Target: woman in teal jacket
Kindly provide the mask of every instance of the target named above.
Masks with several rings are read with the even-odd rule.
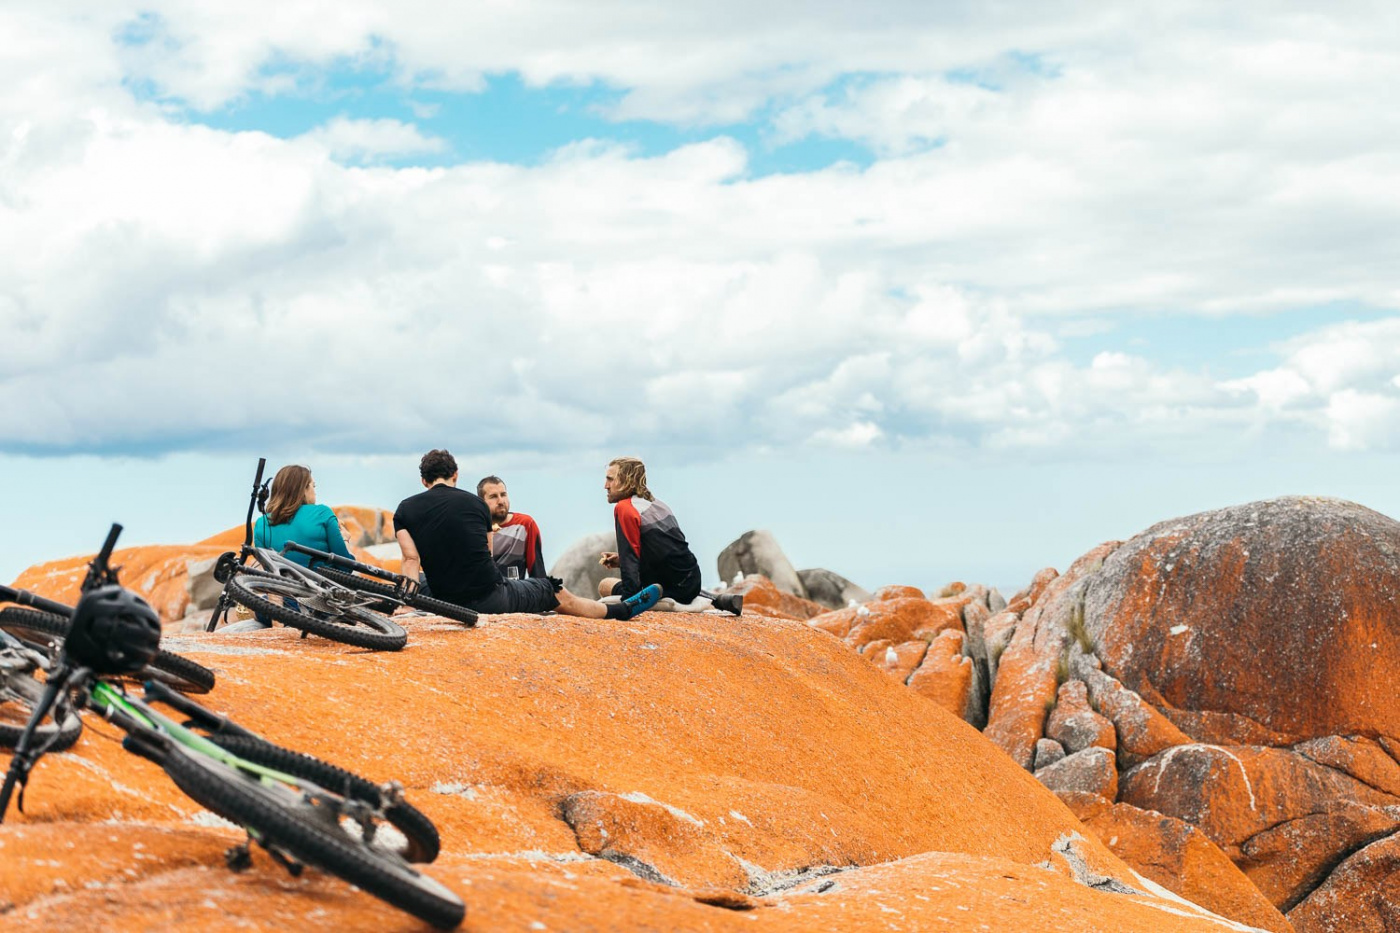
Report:
[[[254,546],[280,550],[288,541],[348,558],[353,558],[344,540],[337,517],[328,506],[316,504],[315,480],[306,466],[288,465],[279,470],[272,482],[266,513],[258,519],[254,529]],[[311,566],[308,555],[293,551],[285,556],[304,566]]]

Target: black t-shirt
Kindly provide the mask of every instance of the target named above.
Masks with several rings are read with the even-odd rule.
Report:
[[[407,530],[412,538],[421,558],[422,567],[434,597],[461,604],[487,596],[502,580],[487,543],[487,536],[492,524],[490,509],[478,495],[445,484],[441,484],[401,501],[393,518],[395,530]]]

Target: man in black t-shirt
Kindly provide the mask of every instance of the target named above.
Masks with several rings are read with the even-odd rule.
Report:
[[[576,617],[625,619],[653,607],[662,595],[659,585],[642,590],[620,604],[608,605],[571,594],[556,580],[547,577],[518,580],[503,580],[493,559],[488,537],[492,526],[491,511],[479,496],[457,488],[458,468],[455,459],[445,450],[432,450],[420,461],[420,475],[426,491],[402,500],[394,516],[394,525],[403,556],[401,573],[415,581],[421,567],[433,596],[485,614],[534,613],[556,610]]]

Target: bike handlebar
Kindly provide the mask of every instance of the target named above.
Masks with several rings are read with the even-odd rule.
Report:
[[[74,611],[74,607],[45,598],[28,591],[7,586],[0,585],[0,602],[11,602],[21,606],[27,606],[66,618],[70,617]]]
[[[124,526],[117,523],[113,523],[101,549],[88,565],[88,572],[81,587],[82,591],[86,592],[98,586],[117,582],[116,570],[110,566],[110,558]]]

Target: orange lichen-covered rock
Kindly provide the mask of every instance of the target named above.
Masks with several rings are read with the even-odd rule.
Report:
[[[1118,775],[1112,752],[1105,748],[1093,747],[1077,752],[1035,771],[1036,778],[1058,795],[1079,794],[1102,797],[1109,800],[1115,799],[1118,792]]]
[[[882,653],[882,657],[871,657],[883,670],[902,684],[906,682],[910,676],[923,660],[929,648],[929,644],[921,639],[888,646]]]
[[[1124,767],[1131,767],[1173,746],[1192,744],[1192,739],[1181,731],[1168,719],[1140,697],[1136,692],[1129,690],[1108,674],[1091,667],[1084,667],[1079,671],[1087,688],[1089,697],[1095,708],[1113,723],[1120,764]]]
[[[341,505],[333,508],[340,524],[342,532],[349,546],[353,548],[361,548],[385,543],[395,540],[392,518],[392,513],[385,510],[370,507]]]
[[[743,581],[730,587],[726,592],[744,595],[744,612],[756,609],[762,610],[767,614],[800,620],[811,619],[825,614],[828,610],[814,602],[779,590],[768,578],[758,575],[749,575]]]
[[[473,923],[486,923],[501,892],[568,929],[579,925],[569,912],[550,914],[553,888],[522,879],[487,884],[489,859],[520,860],[523,853],[570,870],[579,885],[623,877],[687,903],[748,905],[744,891],[779,890],[783,873],[871,866],[937,851],[971,859],[949,878],[985,878],[998,895],[977,895],[988,917],[1018,908],[990,866],[1033,880],[1091,926],[1157,915],[1140,898],[1113,898],[1037,868],[1079,824],[1055,799],[965,723],[940,711],[842,645],[798,621],[659,612],[625,622],[501,615],[468,632],[430,617],[408,617],[409,649],[394,653],[364,652],[278,627],[248,635],[195,634],[166,645],[218,669],[219,683],[205,703],[281,744],[327,758],[377,781],[395,779],[440,828],[446,854],[427,870],[465,896]],[[208,862],[210,846],[194,841],[199,867],[155,871],[136,896],[98,897],[83,885],[112,877],[80,860],[132,853],[132,838],[114,836],[113,825],[234,835],[207,827],[197,805],[177,791],[156,766],[91,731],[69,753],[42,760],[26,792],[26,811],[0,827],[6,870],[0,873],[0,900],[16,905],[7,916],[42,926],[89,909],[97,926],[137,929],[154,917],[198,918],[211,931],[231,930],[249,920],[291,927],[385,928],[403,920],[334,879],[281,880],[264,858],[248,876],[229,876]],[[37,823],[45,826],[44,846],[79,896],[67,901],[47,897],[53,869],[12,858]],[[1128,886],[1135,877],[1101,845],[1089,839],[1076,858]],[[642,914],[672,926],[679,915],[634,913],[632,900],[606,900],[601,926],[643,925]],[[832,914],[802,913],[802,924],[843,924],[857,900],[855,881]],[[942,884],[933,869],[920,877],[921,892]],[[787,910],[775,910],[771,922],[798,929]],[[665,877],[677,887],[647,886],[646,877]],[[197,906],[210,898],[221,908],[214,915]],[[152,869],[163,865],[171,846],[164,843]]]
[[[1189,823],[1158,813],[1145,811],[1127,804],[1119,803],[1100,809],[1091,816],[1083,817],[1086,826],[1116,854],[1144,876],[1183,897],[1222,916],[1277,933],[1292,933],[1293,927],[1221,850]]]
[[[1077,679],[1062,684],[1057,693],[1057,702],[1046,723],[1045,732],[1046,737],[1057,741],[1071,754],[1096,746],[1116,752],[1116,735],[1113,724],[1091,708],[1085,684]]]
[[[1400,885],[1400,835],[1391,835],[1367,845],[1349,857],[1329,875],[1326,882],[1310,893],[1308,897],[1288,914],[1296,930],[1341,931],[1352,933],[1392,933],[1400,924],[1400,911],[1397,907],[1396,892]]]
[[[1121,785],[1120,798],[1143,809],[1154,810],[1189,821],[1238,862],[1257,887],[1282,910],[1292,907],[1319,883],[1336,861],[1336,854],[1400,828],[1400,798],[1286,749],[1189,745],[1167,750],[1131,771]]]
[[[182,618],[189,602],[187,580],[189,562],[216,557],[221,550],[211,546],[143,546],[115,550],[111,559],[112,565],[118,567],[123,584],[140,593],[160,614],[164,621]],[[76,605],[92,554],[37,565],[26,570],[14,582],[14,586],[69,605]]]
[[[920,588],[904,585],[887,585],[876,590],[872,597],[871,602],[877,602],[895,599],[926,599],[925,593]]]
[[[940,633],[930,644],[921,664],[907,680],[909,688],[919,695],[926,697],[960,718],[967,719],[972,681],[972,660],[962,654],[965,635],[957,629],[947,629]]]
[[[580,850],[590,855],[647,866],[656,876],[652,879],[674,884],[674,879],[684,877],[691,884],[709,887],[718,886],[737,890],[748,886],[748,876],[740,864],[724,848],[717,834],[701,820],[676,807],[663,805],[640,793],[620,795],[595,791],[582,791],[565,798],[561,806],[562,819],[574,830]]]
[[[1155,694],[1175,709],[1233,714],[1295,741],[1330,735],[1400,735],[1400,694],[1376,695],[1375,683],[1400,683],[1400,626],[1395,625],[1395,606],[1400,603],[1400,523],[1354,503],[1322,498],[1288,497],[1207,512],[1158,524],[1122,545],[1095,576],[1086,605],[1086,624],[1107,670],[1145,697]]]
[[[619,863],[546,851],[467,856],[447,851],[426,872],[463,895],[469,908],[463,929],[529,933],[540,930],[702,930],[711,933],[806,933],[811,930],[888,931],[960,931],[974,918],[989,929],[1047,933],[1087,929],[1142,933],[1221,933],[1240,929],[1162,891],[1128,896],[1094,888],[1056,853],[1054,870],[1003,859],[934,852],[864,868],[798,876],[766,896],[753,897],[710,888],[670,886],[640,879]],[[313,933],[417,933],[425,926],[377,900],[313,869],[293,880],[255,848],[252,869],[237,875],[224,868],[222,850],[238,839],[230,830],[196,827],[177,831],[150,825],[111,827],[98,838],[104,843],[68,850],[61,861],[52,855],[72,839],[69,827],[5,826],[6,853],[41,890],[18,899],[23,906],[0,916],[0,932],[74,928],[140,930],[304,930]]]
[[[962,609],[965,601],[955,598],[935,601],[909,598],[896,598],[869,603],[855,610],[856,616],[845,639],[853,648],[870,641],[883,638],[899,641],[915,638],[930,639],[949,629],[962,630]]]
[[[1037,575],[1030,591],[1039,597],[1017,622],[1010,641],[997,662],[985,734],[1025,768],[1031,767],[1036,742],[1043,736],[1047,712],[1051,709],[1062,677],[1061,669],[1072,649],[1071,622],[1083,604],[1082,578],[1117,548],[1119,542],[1107,542],[1081,556],[1062,577],[1047,569]]]

